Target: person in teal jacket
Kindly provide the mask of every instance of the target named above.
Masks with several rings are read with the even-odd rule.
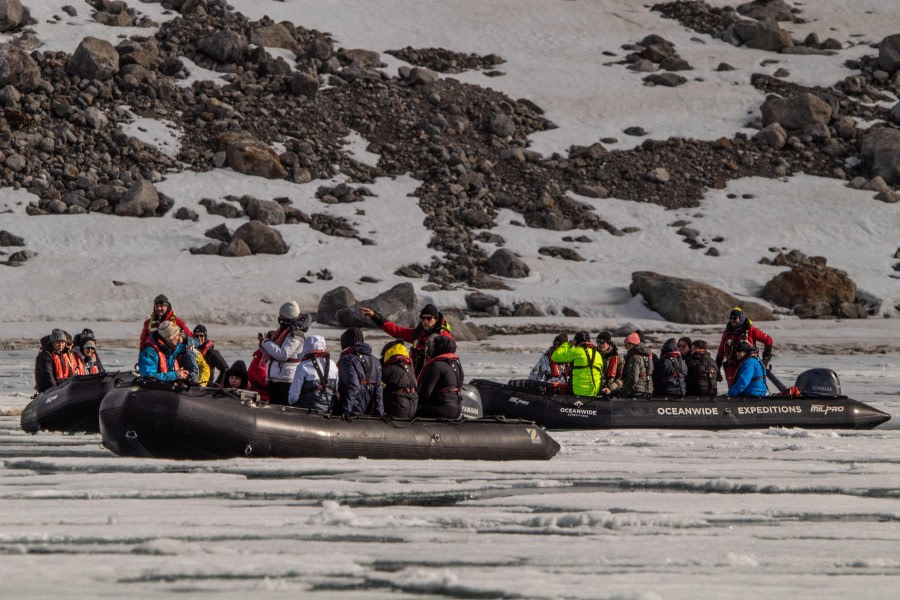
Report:
[[[139,355],[138,367],[140,376],[159,380],[172,382],[179,380],[197,383],[199,376],[199,370],[192,354],[187,351],[187,345],[185,336],[180,327],[170,321],[164,321],[155,332],[151,333],[147,340],[147,344]]]
[[[733,385],[728,390],[728,397],[742,396],[761,397],[767,396],[768,390],[765,382],[766,378],[765,369],[758,357],[758,349],[744,340],[738,344],[735,357],[740,361]]]
[[[566,363],[571,365],[570,372],[572,392],[577,396],[597,396],[602,384],[603,374],[603,359],[601,354],[591,342],[591,334],[586,331],[580,331],[575,336],[572,344],[565,342],[559,345],[553,352],[550,360],[557,363]]]

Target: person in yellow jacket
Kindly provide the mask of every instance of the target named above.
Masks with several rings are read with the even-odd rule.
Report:
[[[571,364],[570,372],[572,391],[576,396],[597,396],[602,384],[603,374],[603,359],[601,354],[591,342],[591,334],[586,331],[580,331],[575,336],[572,344],[565,342],[555,349],[551,356],[551,362]]]
[[[211,370],[202,353],[198,350],[196,340],[195,338],[189,338],[188,345],[188,349],[195,361],[199,371],[196,384],[203,387],[207,387],[211,374]]]

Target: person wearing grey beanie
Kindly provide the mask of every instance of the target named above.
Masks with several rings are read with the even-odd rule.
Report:
[[[55,386],[76,374],[74,362],[70,360],[67,350],[67,335],[62,329],[54,328],[49,335],[41,339],[41,349],[36,358],[35,365],[35,389],[40,393]]]

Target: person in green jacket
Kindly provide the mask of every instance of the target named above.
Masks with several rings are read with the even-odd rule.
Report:
[[[550,357],[553,362],[571,364],[570,372],[572,391],[576,396],[597,396],[601,386],[603,375],[603,359],[601,354],[591,342],[591,334],[586,331],[580,331],[574,336],[573,345],[566,341],[556,348]]]

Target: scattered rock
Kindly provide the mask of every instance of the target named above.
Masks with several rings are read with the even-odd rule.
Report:
[[[881,176],[888,185],[900,185],[900,130],[887,127],[873,127],[868,130],[863,139],[861,155],[867,172],[870,176]]]
[[[40,68],[33,58],[19,48],[10,44],[0,43],[0,88],[10,85],[14,86],[18,92],[27,93],[34,91],[38,86],[41,79],[41,72]]]
[[[489,273],[502,277],[515,278],[523,278],[528,276],[530,272],[529,266],[511,251],[507,249],[502,248],[495,251],[487,261],[485,267]]]
[[[152,216],[160,205],[160,196],[154,185],[143,177],[139,177],[135,183],[130,187],[122,199],[117,205],[115,209],[115,214],[121,216],[137,217]]]
[[[559,247],[542,247],[538,249],[538,253],[542,255],[549,256],[566,260],[577,261],[584,261],[585,259],[576,251],[572,249]]]
[[[254,254],[285,254],[289,249],[282,236],[278,231],[259,221],[251,220],[240,227],[235,231],[232,237],[243,240]]]
[[[235,238],[220,247],[219,253],[221,256],[228,257],[238,257],[249,256],[254,254],[247,242],[240,238]]]
[[[787,130],[798,130],[813,124],[827,124],[832,116],[832,107],[816,96],[808,93],[803,93],[786,98],[773,98],[766,101],[761,107],[762,116],[764,125],[778,123]]]
[[[92,37],[86,37],[81,42],[72,56],[66,68],[68,73],[90,80],[106,80],[112,78],[119,70],[119,56],[115,48],[107,41]]]
[[[762,297],[780,306],[795,309],[800,306],[799,316],[806,315],[819,316],[823,314],[822,304],[829,306],[827,314],[833,314],[832,307],[844,303],[853,303],[856,295],[856,285],[844,272],[827,266],[804,263],[794,267],[789,271],[777,275],[764,286]]]
[[[206,231],[204,236],[226,243],[231,241],[232,237],[226,225],[223,223]]]
[[[17,247],[25,246],[24,238],[13,234],[5,230],[0,230],[0,246],[19,246]]]

